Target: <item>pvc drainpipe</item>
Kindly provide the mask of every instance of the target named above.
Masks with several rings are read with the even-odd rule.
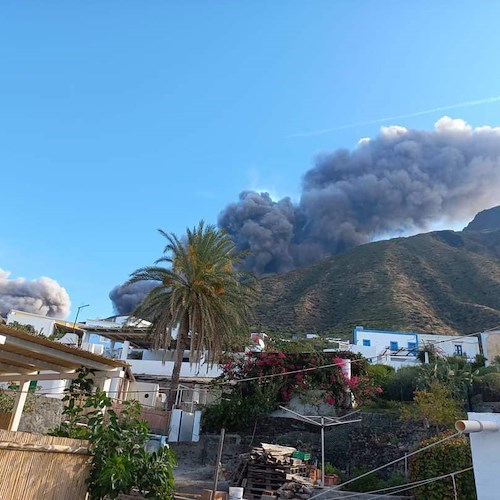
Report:
[[[500,426],[497,422],[488,421],[468,420],[460,420],[455,423],[455,429],[462,433],[472,433],[486,431],[493,432],[499,430]]]

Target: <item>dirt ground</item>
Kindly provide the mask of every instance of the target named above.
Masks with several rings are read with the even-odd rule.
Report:
[[[175,491],[181,493],[199,493],[204,489],[212,489],[214,485],[214,466],[191,465],[185,464],[182,464],[174,470],[175,480]],[[228,491],[229,487],[229,484],[221,474],[219,479],[218,490],[223,491]]]

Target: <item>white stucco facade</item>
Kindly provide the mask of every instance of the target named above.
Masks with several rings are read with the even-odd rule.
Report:
[[[8,325],[16,322],[22,325],[32,325],[37,334],[42,334],[48,337],[53,334],[56,320],[48,317],[16,310],[12,310],[8,313],[6,323]]]
[[[444,356],[455,356],[453,355],[465,356],[469,361],[473,361],[476,355],[480,355],[479,337],[473,336],[468,337],[464,336],[438,335],[430,334],[418,334],[419,344],[422,348],[428,345],[434,346],[439,353]]]
[[[481,344],[483,350],[483,354],[486,358],[486,366],[489,366],[494,361],[495,357],[500,356],[500,329],[495,329],[493,330],[487,331],[480,333]]]
[[[397,369],[403,366],[409,366],[418,363],[416,358],[419,346],[418,334],[411,332],[404,332],[377,330],[366,330],[361,326],[357,326],[353,332],[353,344],[350,348],[351,351],[357,352],[370,359],[373,364],[384,364],[392,366]]]
[[[456,355],[465,356],[468,361],[473,361],[476,355],[481,354],[480,346],[478,337],[472,336],[460,336],[425,334],[410,332],[403,332],[365,329],[361,326],[357,326],[353,332],[353,344],[349,349],[354,352],[358,352],[364,356],[371,359],[372,363],[390,365],[397,369],[404,366],[416,365],[418,352],[426,346],[433,345],[441,356],[451,356]],[[500,334],[498,340],[500,341]]]

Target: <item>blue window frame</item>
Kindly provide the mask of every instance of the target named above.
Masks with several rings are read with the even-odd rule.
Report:
[[[462,345],[454,344],[455,355],[462,356],[463,354],[463,350]]]
[[[408,342],[407,347],[408,345],[408,348],[411,353],[411,355],[416,356],[417,354],[417,346],[416,342]]]
[[[369,339],[363,339],[363,344],[361,345],[366,346],[371,346],[371,340]]]
[[[390,344],[390,350],[393,351],[397,351],[398,349],[398,342],[396,341],[391,341]]]

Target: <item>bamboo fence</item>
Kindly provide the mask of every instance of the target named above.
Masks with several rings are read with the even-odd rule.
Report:
[[[86,441],[27,433],[0,430],[0,500],[82,500],[86,499],[87,487],[85,481],[89,473],[89,455]]]

